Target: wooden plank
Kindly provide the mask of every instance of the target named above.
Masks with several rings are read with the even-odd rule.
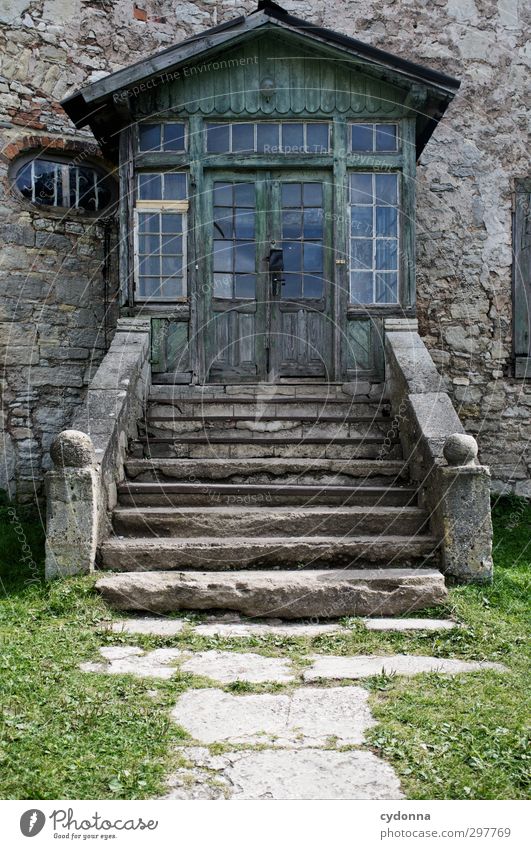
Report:
[[[321,98],[321,108],[324,113],[333,113],[336,106],[336,77],[334,64],[327,61],[320,61],[317,63],[320,68]]]
[[[400,267],[401,282],[399,296],[400,303],[405,307],[416,306],[416,164],[415,141],[415,119],[405,119],[401,124],[403,159],[402,175],[399,179],[400,189],[400,214],[399,222],[400,254],[401,258]]]
[[[349,237],[350,227],[348,217],[348,183],[346,159],[348,147],[348,125],[345,118],[335,117],[333,128],[334,150],[333,167],[333,193],[332,208],[333,220],[333,250],[334,312],[333,316],[334,336],[333,343],[334,379],[340,379],[344,376],[347,365],[346,359],[346,318],[349,299]]]
[[[372,323],[370,318],[348,321],[347,328],[347,367],[350,369],[358,369],[370,371],[372,364],[372,358],[371,333]]]
[[[129,127],[120,132],[119,147],[119,187],[120,191],[119,212],[119,268],[120,306],[132,306],[134,301],[133,257],[132,235],[133,231],[133,170],[132,133]]]
[[[518,361],[519,357],[528,358],[531,354],[531,192],[518,190],[521,186],[517,185],[515,197],[513,265],[513,298],[514,302],[513,319],[514,352],[517,358],[515,365],[515,377],[529,376],[525,360]]]
[[[186,372],[182,373],[174,372],[167,373],[153,373],[152,385],[173,385],[171,384],[187,385],[192,382],[192,372]]]
[[[517,356],[515,359],[515,378],[524,378],[531,379],[531,357]]]

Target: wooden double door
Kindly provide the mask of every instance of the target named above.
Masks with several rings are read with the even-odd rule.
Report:
[[[286,170],[231,173],[213,171],[208,174],[203,208],[205,212],[205,253],[203,266],[207,280],[202,289],[203,307],[198,336],[204,349],[207,380],[214,382],[275,381],[283,377],[307,377],[332,379],[334,325],[332,280],[334,267],[332,193],[332,176],[326,172]]]

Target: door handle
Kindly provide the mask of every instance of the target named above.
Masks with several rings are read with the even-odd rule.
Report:
[[[283,253],[282,249],[271,249],[269,256],[269,270],[271,279],[272,295],[276,298],[280,293],[280,286],[283,280],[282,275],[282,271],[284,270]]]

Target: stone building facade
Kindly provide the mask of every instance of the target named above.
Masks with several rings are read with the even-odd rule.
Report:
[[[419,327],[466,429],[478,437],[481,461],[490,466],[495,489],[531,496],[531,459],[526,451],[531,434],[531,382],[515,375],[513,349],[513,213],[516,181],[529,177],[529,116],[526,111],[529,56],[525,4],[516,0],[382,0],[285,2],[292,14],[461,79],[461,88],[420,159],[417,175],[417,296]],[[2,66],[0,72],[0,239],[0,356],[2,360],[2,451],[0,487],[25,500],[41,494],[42,470],[49,467],[49,447],[53,436],[70,422],[93,372],[110,342],[118,313],[117,227],[111,205],[99,216],[57,212],[22,199],[13,186],[13,171],[22,156],[39,151],[67,153],[83,164],[106,166],[89,132],[75,130],[59,102],[84,85],[230,18],[253,11],[256,2],[141,0],[0,0]]]

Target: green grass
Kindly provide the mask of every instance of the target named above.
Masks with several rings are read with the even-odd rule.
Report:
[[[454,677],[425,675],[410,679],[379,675],[365,682],[378,723],[368,735],[368,745],[394,765],[408,798],[527,798],[530,758],[525,732],[529,711],[528,584],[531,561],[531,505],[505,498],[494,507],[496,576],[493,585],[452,588],[445,613],[455,616],[467,626],[456,631],[407,634],[367,632],[357,620],[349,621],[350,630],[345,634],[313,638],[258,637],[249,639],[206,638],[192,634],[189,628],[172,639],[122,635],[107,630],[112,615],[93,591],[93,578],[71,579],[44,584],[43,578],[43,535],[38,516],[28,508],[0,506],[0,683],[2,714],[0,745],[0,798],[144,798],[164,793],[164,777],[176,761],[175,747],[186,735],[169,717],[178,695],[189,687],[209,686],[207,680],[179,674],[170,681],[81,673],[79,662],[98,659],[98,646],[135,643],[146,648],[170,646],[193,649],[228,649],[291,657],[301,669],[308,653],[350,654],[407,652],[499,661],[509,668],[507,675],[488,671]],[[284,687],[235,683],[226,687],[232,693],[281,691]]]

